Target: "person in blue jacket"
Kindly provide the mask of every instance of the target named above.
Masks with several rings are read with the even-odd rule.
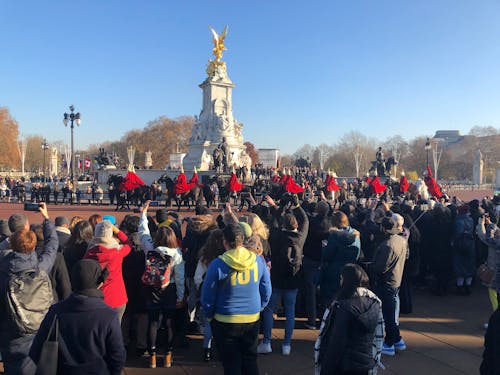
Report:
[[[269,273],[263,259],[252,252],[243,247],[244,235],[240,226],[236,224],[228,224],[223,231],[225,253],[211,262],[206,274],[203,285],[201,301],[204,314],[210,321],[217,349],[223,364],[225,375],[236,375],[240,374],[255,375],[259,373],[257,363],[257,344],[260,313],[268,303],[271,295],[271,285]]]

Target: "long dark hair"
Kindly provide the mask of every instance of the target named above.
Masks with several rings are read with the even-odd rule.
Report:
[[[71,247],[75,245],[86,244],[90,243],[94,236],[93,228],[89,222],[84,220],[78,222],[75,226],[69,239],[66,247]]]
[[[338,293],[337,300],[342,300],[352,298],[355,293],[357,288],[360,287],[369,288],[369,278],[366,272],[357,264],[350,263],[345,265],[341,272],[342,284]]]
[[[199,256],[200,254],[200,259],[207,267],[211,261],[218,257],[218,256],[223,254],[225,251],[223,243],[223,231],[219,229],[216,229],[211,231],[204,246],[200,249]]]

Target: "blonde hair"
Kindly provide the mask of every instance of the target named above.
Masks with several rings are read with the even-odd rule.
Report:
[[[269,230],[267,226],[261,219],[259,216],[253,213],[249,213],[248,215],[242,216],[240,217],[240,221],[248,223],[252,229],[253,233],[257,234],[261,239],[267,240],[269,236]]]

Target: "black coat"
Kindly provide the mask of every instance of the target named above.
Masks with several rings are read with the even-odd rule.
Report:
[[[72,290],[71,285],[70,279],[67,267],[62,253],[58,252],[55,260],[52,269],[49,274],[52,286],[54,299],[54,303],[66,299],[70,295]],[[38,255],[43,251],[43,243],[37,243],[36,251]]]
[[[500,375],[500,311],[498,308],[490,318],[485,336],[483,358],[480,368],[480,375]]]
[[[379,320],[381,305],[378,301],[368,297],[363,297],[355,296],[352,298],[335,302],[325,334],[321,346],[320,354],[321,358],[321,375],[342,373],[348,371],[367,371],[371,369],[375,366],[372,348],[374,342],[375,330]]]
[[[269,241],[271,249],[271,281],[273,288],[282,289],[297,289],[301,281],[299,273],[302,265],[303,249],[304,244],[308,232],[309,222],[307,215],[301,207],[297,207],[293,211],[299,225],[297,231],[290,231],[277,228],[272,229],[270,234]]]
[[[328,238],[330,226],[331,226],[330,221],[328,216],[314,216],[310,218],[309,224],[309,228],[307,238],[305,242],[303,250],[304,256],[310,259],[318,262],[321,261],[322,249],[322,241]]]
[[[56,313],[59,321],[59,345],[58,374],[70,374],[74,375],[85,374],[120,375],[125,362],[126,356],[120,325],[116,312],[104,303],[103,298],[95,297],[89,297],[78,294],[72,294],[69,298],[52,306],[43,321],[37,334],[34,339],[30,352],[30,356],[36,364],[40,357],[41,349]]]

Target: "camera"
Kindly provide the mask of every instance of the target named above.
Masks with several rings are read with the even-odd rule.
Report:
[[[152,207],[157,207],[159,206],[159,202],[157,201],[150,201],[149,206]]]
[[[24,210],[27,211],[39,211],[40,207],[41,206],[37,203],[24,203]]]

